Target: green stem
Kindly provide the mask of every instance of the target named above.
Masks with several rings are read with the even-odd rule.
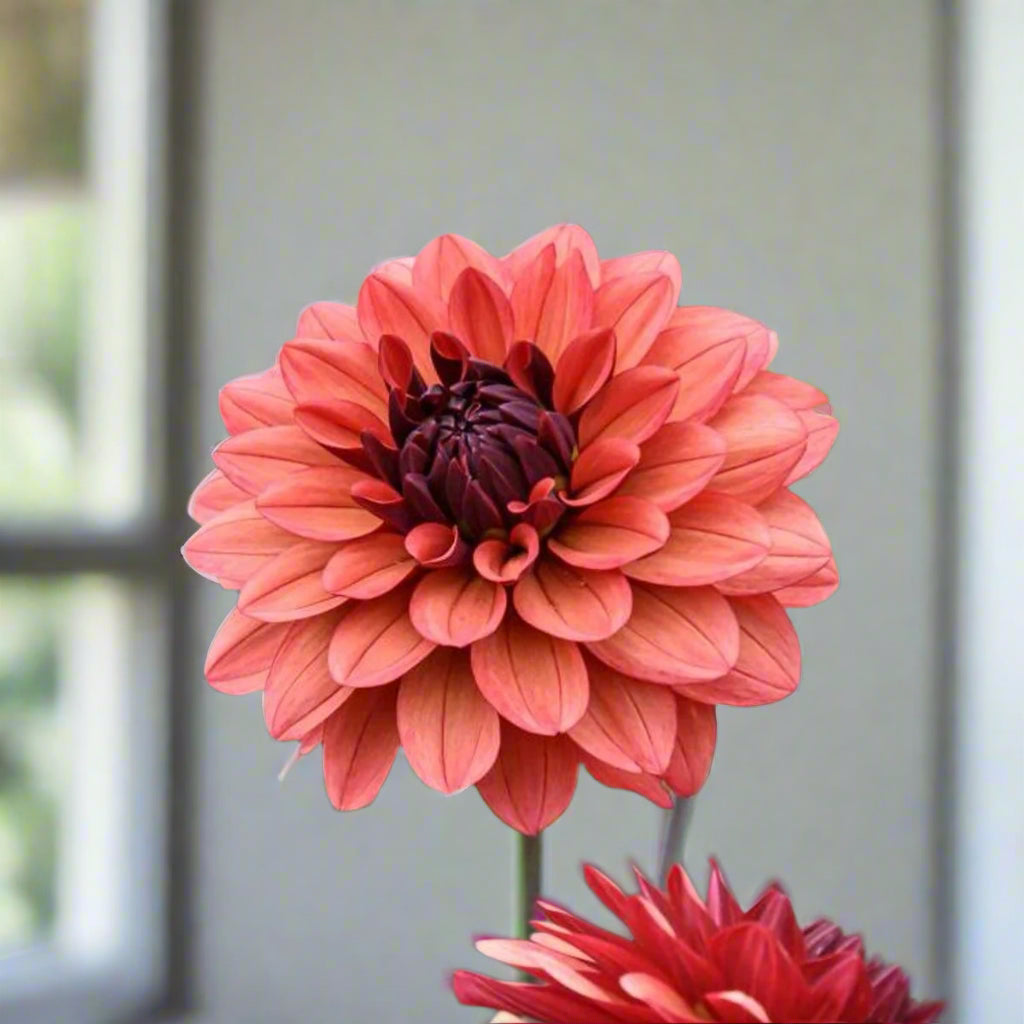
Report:
[[[692,817],[694,798],[676,798],[671,808],[666,811],[663,820],[659,845],[658,868],[658,877],[662,886],[666,883],[669,872],[674,863],[682,860],[683,849],[687,828]]]
[[[539,895],[541,885],[542,863],[542,834],[534,836],[517,834],[515,902],[514,909],[517,936],[524,939],[530,936],[530,921],[534,916],[534,905]]]

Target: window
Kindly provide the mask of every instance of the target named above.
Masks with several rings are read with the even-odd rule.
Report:
[[[158,445],[166,403],[161,398],[163,357],[159,342],[160,214],[161,50],[163,6],[155,0],[0,0],[0,1019],[110,1021],[156,1003],[164,977],[168,751],[167,684],[175,610],[178,516],[166,499],[169,461]]]

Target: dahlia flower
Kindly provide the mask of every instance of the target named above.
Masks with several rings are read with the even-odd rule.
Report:
[[[189,512],[201,526],[183,548],[190,566],[240,595],[208,652],[206,677],[229,694],[262,690],[267,729],[278,740],[299,740],[303,753],[322,744],[327,794],[338,809],[357,809],[374,799],[400,746],[422,781],[445,794],[475,785],[495,814],[526,834],[553,822],[571,800],[580,762],[604,784],[636,790],[663,805],[702,786],[714,751],[716,704],[755,705],[781,699],[797,686],[801,652],[785,608],[820,602],[838,583],[828,539],[811,508],[788,488],[822,461],[838,430],[819,389],[766,369],[777,348],[776,335],[755,320],[716,307],[677,307],[681,270],[669,252],[646,252],[603,261],[583,229],[563,225],[538,234],[500,260],[464,237],[442,235],[412,258],[384,262],[364,279],[355,307],[326,301],[306,308],[272,368],[228,383],[219,400],[228,436],[213,452],[214,469],[193,494]]]
[[[910,998],[908,978],[901,969],[865,955],[862,940],[823,918],[801,929],[787,895],[778,883],[770,884],[746,912],[736,902],[717,865],[713,862],[706,901],[701,898],[681,865],[672,867],[665,890],[654,887],[638,870],[639,892],[629,896],[601,872],[589,866],[584,869],[589,888],[629,929],[629,939],[590,923],[558,905],[542,900],[537,905],[541,915],[529,940],[483,939],[475,944],[480,952],[537,978],[539,982],[506,982],[466,971],[456,971],[452,982],[461,1003],[502,1010],[495,1021],[534,1021],[555,1024],[630,1024],[734,1022],[753,1024],[772,1022],[871,1022],[875,1024],[927,1024],[939,1017],[941,1002],[918,1003]]]

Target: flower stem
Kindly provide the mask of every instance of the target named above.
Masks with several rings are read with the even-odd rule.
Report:
[[[524,939],[528,938],[530,931],[530,921],[534,915],[534,905],[538,897],[541,885],[542,861],[542,833],[532,836],[517,833],[515,903],[514,910],[517,936]]]
[[[676,798],[671,808],[666,811],[663,819],[659,844],[658,865],[658,877],[662,886],[666,883],[669,872],[674,863],[682,860],[684,842],[688,826],[692,817],[694,798]]]

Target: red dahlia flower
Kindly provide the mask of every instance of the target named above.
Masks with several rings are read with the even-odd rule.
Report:
[[[275,738],[323,746],[327,792],[337,808],[361,808],[376,796],[400,744],[419,777],[446,794],[474,784],[497,815],[522,832],[535,833],[563,812],[573,793],[579,761],[605,784],[637,790],[663,805],[702,786],[714,751],[716,704],[755,705],[783,698],[798,685],[800,649],[785,608],[819,602],[838,585],[828,540],[811,508],[786,488],[822,461],[838,429],[816,387],[767,371],[777,337],[760,323],[722,309],[677,306],[681,272],[673,255],[657,251],[603,261],[583,229],[564,225],[541,233],[501,260],[453,234],[433,240],[416,256],[379,265],[364,281],[355,307],[325,302],[307,308],[271,370],[231,382],[220,394],[228,437],[212,454],[217,467],[195,490],[189,512],[202,526],[183,548],[193,569],[241,593],[211,646],[205,673],[214,687],[235,694],[262,688],[267,728]]]
[[[830,921],[822,918],[801,930],[786,892],[777,883],[769,885],[747,912],[740,908],[714,861],[705,902],[679,864],[673,867],[665,890],[656,888],[638,871],[639,893],[628,896],[596,868],[585,867],[585,877],[594,894],[630,929],[630,939],[598,927],[549,901],[537,901],[543,916],[530,940],[484,939],[476,943],[482,953],[536,977],[540,982],[506,982],[463,971],[456,972],[452,983],[459,1002],[504,1010],[495,1020],[549,1022],[553,1024],[661,1024],[844,1022],[928,1024],[940,1014],[943,1004],[913,1002],[905,972],[876,958],[866,959],[861,937],[846,935]]]

